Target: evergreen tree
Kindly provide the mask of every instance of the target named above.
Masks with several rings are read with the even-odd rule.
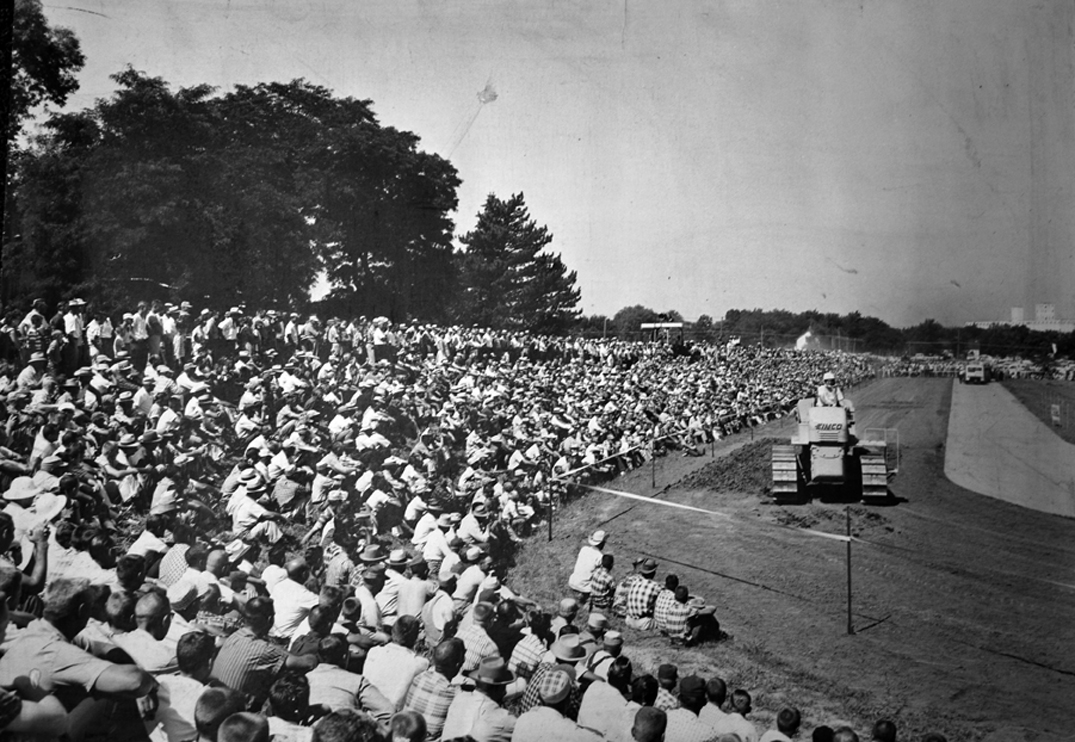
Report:
[[[576,321],[579,315],[580,293],[576,286],[576,272],[567,270],[559,255],[543,251],[554,239],[545,226],[537,226],[526,208],[523,194],[519,193],[504,201],[492,194],[488,197],[475,229],[460,239],[467,248],[460,258],[461,287],[457,308],[457,319],[466,324],[503,329],[521,329],[542,333],[562,333]]]

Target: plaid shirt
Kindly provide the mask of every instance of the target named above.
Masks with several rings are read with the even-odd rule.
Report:
[[[190,549],[190,544],[175,544],[166,552],[161,560],[158,573],[158,580],[166,586],[170,586],[180,580],[189,566],[186,560],[186,552]]]
[[[626,613],[629,618],[642,618],[652,616],[655,602],[661,588],[657,583],[652,580],[644,578],[633,584],[627,596],[626,607]]]
[[[660,629],[672,637],[686,638],[688,630],[688,619],[697,613],[697,609],[693,608],[690,604],[673,601],[673,605],[667,609],[663,623],[659,618],[658,623]]]
[[[610,571],[599,565],[591,577],[591,603],[593,607],[597,609],[608,610],[612,607],[614,588],[614,579]]]
[[[526,634],[522,640],[515,645],[507,668],[517,676],[529,679],[545,654],[548,650],[543,641],[532,634]]]
[[[458,634],[458,638],[463,641],[466,649],[465,659],[461,672],[468,673],[477,669],[482,659],[500,656],[499,649],[482,626],[473,624]]]
[[[543,705],[540,694],[543,678],[560,666],[547,663],[540,663],[529,680],[518,710],[519,716],[533,708]],[[573,681],[569,693],[564,715],[572,720],[577,719],[578,713],[581,703],[581,694],[577,684]]]
[[[666,712],[673,709],[677,709],[681,707],[679,700],[668,690],[663,687],[659,687],[656,698],[654,702],[653,707]]]
[[[613,612],[617,615],[625,615],[627,602],[627,598],[633,586],[644,579],[640,574],[634,572],[627,575],[617,586],[614,591]]]
[[[675,598],[674,591],[664,588],[658,594],[654,607],[654,618],[659,629],[666,630],[666,624],[670,609],[676,603]]]
[[[424,717],[427,727],[427,739],[436,739],[440,737],[449,708],[459,689],[442,674],[431,668],[414,678],[407,692],[403,709],[416,711]]]

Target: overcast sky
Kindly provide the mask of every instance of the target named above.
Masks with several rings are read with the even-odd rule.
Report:
[[[381,122],[419,134],[423,148],[451,158],[462,179],[456,231],[470,230],[486,196],[524,192],[532,216],[554,234],[553,248],[578,275],[585,312],[610,314],[630,303],[719,318],[729,307],[864,312],[902,327],[932,317],[946,323],[1007,318],[1011,306],[1053,301],[1060,315],[1075,315],[1075,216],[1075,111],[1071,0],[726,0],[719,2],[504,0],[62,0],[44,5],[50,21],[76,31],[88,60],[73,107],[84,107],[115,88],[108,77],[128,64],[177,85],[254,83],[303,77],[343,95],[372,99]],[[477,94],[490,84],[498,99],[482,105]]]

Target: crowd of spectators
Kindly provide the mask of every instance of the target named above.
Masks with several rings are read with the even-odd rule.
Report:
[[[691,454],[713,439],[786,413],[831,370],[848,386],[871,376],[871,364],[857,355],[736,346],[700,347],[684,355],[663,344],[569,339],[373,319],[339,320],[234,307],[223,313],[155,302],[110,319],[75,299],[50,314],[42,301],[21,317],[9,313],[2,333],[0,468],[5,509],[0,515],[0,650],[0,728],[46,738],[151,739],[155,741],[545,739],[788,741],[799,733],[800,711],[787,707],[763,735],[750,719],[751,695],[715,677],[679,676],[675,666],[636,667],[625,644],[634,631],[660,632],[672,643],[689,645],[721,639],[716,610],[646,559],[619,576],[603,532],[593,533],[579,553],[559,604],[544,606],[508,580],[513,547],[572,491],[563,479],[611,478],[657,455]],[[817,728],[815,741],[855,742],[854,730]],[[896,730],[881,724],[873,738],[893,742]]]

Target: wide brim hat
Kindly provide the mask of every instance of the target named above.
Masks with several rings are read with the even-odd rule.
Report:
[[[469,676],[474,682],[480,685],[494,686],[507,685],[514,681],[514,675],[508,668],[502,657],[487,657],[482,659],[479,665]]]
[[[407,565],[410,559],[406,551],[402,549],[395,549],[390,554],[387,560],[387,565],[395,567],[403,567]]]
[[[639,567],[639,572],[643,575],[651,575],[656,573],[658,566],[657,562],[651,558],[644,559]]]
[[[33,504],[32,509],[43,522],[50,522],[60,514],[66,508],[68,501],[68,497],[50,492],[44,492],[39,495]]]
[[[34,483],[31,477],[25,476],[13,479],[8,489],[3,494],[4,500],[22,502],[34,500],[38,495],[40,490]]]
[[[589,545],[597,547],[603,544],[607,541],[608,535],[606,531],[602,530],[595,530],[588,539]]]
[[[366,546],[358,556],[358,560],[365,564],[373,564],[383,562],[387,559],[387,555],[382,547],[377,544],[371,544]]]
[[[581,646],[579,638],[577,634],[569,634],[561,637],[551,645],[550,650],[557,660],[573,664],[581,661],[586,658],[587,654],[585,648]]]

